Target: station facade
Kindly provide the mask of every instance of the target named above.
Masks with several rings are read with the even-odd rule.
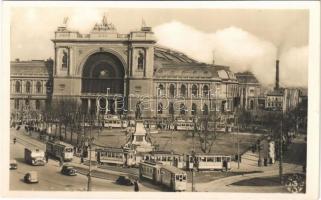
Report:
[[[84,111],[97,114],[120,114],[125,112],[128,116],[134,116],[139,109],[142,118],[180,116],[206,115],[213,110],[223,113],[233,112],[240,104],[240,96],[239,83],[237,78],[228,66],[202,63],[191,58],[180,52],[158,45],[151,27],[144,26],[138,31],[133,31],[127,34],[119,34],[114,25],[110,23],[104,18],[101,23],[97,23],[89,34],[82,34],[77,31],[69,30],[66,25],[59,26],[52,41],[55,51],[54,60],[40,61],[11,61],[11,112],[23,110],[26,103],[33,105],[27,108],[34,110],[40,110],[44,106],[63,99],[73,99],[77,101]],[[30,84],[32,89],[27,91],[28,81],[32,80]],[[25,71],[26,64],[30,69],[30,73]],[[17,107],[16,101],[25,102]],[[16,90],[19,84],[20,89]]]

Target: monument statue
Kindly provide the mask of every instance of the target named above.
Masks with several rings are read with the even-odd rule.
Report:
[[[62,62],[62,68],[67,68],[68,66],[68,55],[66,51],[64,49],[63,53]]]

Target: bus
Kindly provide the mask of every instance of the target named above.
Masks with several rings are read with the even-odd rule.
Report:
[[[45,164],[45,152],[43,150],[37,149],[31,149],[25,148],[24,151],[24,156],[25,162],[31,165],[40,166],[38,165],[44,166]]]

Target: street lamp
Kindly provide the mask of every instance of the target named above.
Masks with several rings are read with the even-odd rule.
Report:
[[[87,191],[91,191],[92,187],[91,182],[91,164],[92,160],[91,159],[92,149],[92,145],[94,141],[94,137],[92,137],[92,128],[93,120],[91,120],[90,123],[90,129],[89,134],[90,132],[89,139],[87,136],[87,139],[86,139],[88,143],[89,151],[89,165],[87,177],[88,178],[87,185]]]
[[[282,180],[283,172],[283,165],[282,167],[283,161],[283,148],[282,150],[283,146],[283,129],[282,131],[283,127],[283,111],[281,114],[281,119],[280,126],[281,124],[280,135],[280,139],[279,144],[280,142],[279,149],[279,175],[280,183],[283,184],[283,178]]]

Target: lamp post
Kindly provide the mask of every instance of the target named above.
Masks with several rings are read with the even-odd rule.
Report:
[[[283,165],[282,167],[283,161],[283,148],[282,150],[283,146],[283,129],[282,131],[283,127],[283,112],[281,115],[281,120],[280,124],[281,126],[280,133],[280,137],[279,144],[280,142],[279,149],[279,175],[280,183],[283,184],[283,177],[282,179],[283,173]]]
[[[239,117],[236,113],[235,117],[235,121],[234,119],[235,126],[233,127],[236,127],[236,134],[237,150],[237,156],[238,170],[240,167],[240,156],[239,141]],[[234,145],[234,151],[235,149],[235,143]]]
[[[87,177],[88,178],[87,185],[87,191],[91,191],[92,187],[91,180],[91,158],[92,150],[92,146],[94,139],[92,136],[92,130],[93,120],[91,120],[90,123],[89,138],[87,138],[89,150],[89,165]]]

